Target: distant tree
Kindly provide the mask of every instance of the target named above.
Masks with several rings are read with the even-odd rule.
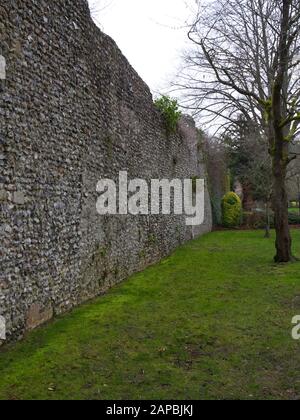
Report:
[[[291,153],[293,153],[296,157],[297,155],[297,159],[293,160],[290,165],[288,170],[287,177],[288,197],[290,201],[292,201],[299,202],[299,209],[300,207],[300,152],[300,141],[298,140],[291,145]]]
[[[228,131],[223,141],[226,146],[228,155],[228,163],[231,173],[233,179],[238,179],[243,185],[248,187],[254,199],[264,203],[266,212],[266,237],[270,237],[270,211],[272,195],[272,163],[271,158],[268,152],[267,144],[262,140],[260,132],[256,126],[251,123],[250,124],[241,116],[237,127],[232,126],[232,130]]]
[[[201,147],[204,153],[205,161],[208,174],[208,179],[213,215],[214,225],[222,225],[222,205],[221,207],[222,200],[225,194],[230,191],[230,182],[229,178],[227,154],[225,145],[219,138],[215,138],[206,133],[201,132]]]

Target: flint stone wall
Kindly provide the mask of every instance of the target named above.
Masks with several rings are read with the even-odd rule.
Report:
[[[0,314],[6,318],[8,340],[17,339],[29,330],[87,300],[105,292],[108,288],[149,265],[158,261],[184,242],[211,229],[211,213],[209,196],[206,191],[206,210],[205,225],[193,230],[185,225],[185,218],[180,216],[99,216],[96,212],[96,183],[102,178],[117,179],[120,170],[127,170],[130,178],[183,178],[206,175],[201,152],[197,147],[197,134],[193,121],[182,119],[177,135],[167,136],[163,120],[154,107],[150,91],[122,54],[113,40],[101,32],[91,20],[87,2],[82,0],[2,0],[0,6],[0,53],[5,59],[5,80],[0,80],[0,264]]]

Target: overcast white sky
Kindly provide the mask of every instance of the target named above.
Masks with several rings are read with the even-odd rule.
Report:
[[[89,0],[96,22],[101,29],[115,40],[119,47],[135,69],[149,86],[154,93],[163,91],[172,77],[173,77],[180,62],[181,53],[186,43],[187,31],[184,26],[190,15],[190,11],[186,4],[185,0]],[[187,0],[191,4],[194,0]]]

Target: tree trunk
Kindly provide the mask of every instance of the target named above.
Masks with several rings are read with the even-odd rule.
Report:
[[[282,177],[276,177],[274,181],[274,207],[275,219],[276,241],[276,247],[277,253],[275,257],[275,262],[280,263],[284,263],[292,261],[292,243],[289,226],[288,217],[288,203],[285,185],[285,179]]]
[[[288,215],[288,199],[286,189],[286,179],[287,169],[289,162],[289,145],[288,136],[290,128],[282,124],[287,116],[286,106],[284,98],[287,98],[288,87],[287,78],[288,80],[289,48],[289,18],[290,14],[291,0],[284,0],[282,3],[282,11],[281,30],[278,54],[278,68],[273,87],[271,110],[271,119],[272,123],[271,130],[273,141],[271,144],[273,159],[273,169],[274,183],[273,194],[275,218],[276,240],[276,251],[275,262],[280,263],[286,263],[293,260],[292,253],[292,243],[289,226]]]
[[[266,203],[266,225],[265,234],[265,238],[269,239],[271,235],[270,234],[270,204],[268,200]]]
[[[289,228],[288,209],[288,199],[286,189],[286,177],[288,153],[288,144],[285,144],[277,139],[273,158],[273,174],[274,178],[273,197],[273,203],[275,216],[276,244],[276,248],[277,252],[275,258],[274,257],[276,263],[286,263],[293,260],[292,251],[292,241]]]

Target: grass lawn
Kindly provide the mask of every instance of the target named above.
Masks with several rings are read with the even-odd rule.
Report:
[[[300,262],[279,267],[273,264],[273,240],[263,239],[263,232],[214,232],[181,247],[170,257],[111,290],[106,296],[86,305],[30,334],[23,342],[0,351],[0,399],[271,399],[275,398],[300,399],[300,343],[291,339],[291,318],[300,313]],[[293,232],[295,248],[300,252],[300,230]]]
[[[299,208],[296,208],[292,207],[294,208],[289,208],[289,213],[290,213],[294,214],[299,215]]]

